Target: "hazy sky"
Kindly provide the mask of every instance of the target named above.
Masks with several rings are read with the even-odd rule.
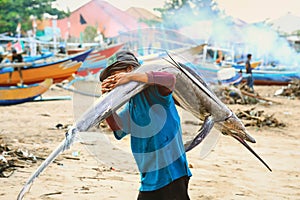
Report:
[[[216,0],[220,8],[225,11],[226,14],[243,20],[250,23],[264,20],[268,18],[275,19],[281,17],[289,12],[297,16],[300,16],[300,0]],[[106,1],[122,10],[125,10],[130,7],[141,7],[153,11],[153,8],[162,7],[164,4],[164,0],[108,0]],[[62,8],[69,7],[71,11],[90,1],[91,0],[56,0]]]

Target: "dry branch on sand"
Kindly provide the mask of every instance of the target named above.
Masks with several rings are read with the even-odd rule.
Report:
[[[287,126],[274,117],[274,114],[270,115],[269,114],[265,114],[263,110],[254,110],[256,109],[255,107],[248,110],[245,110],[243,111],[239,109],[237,110],[236,114],[243,122],[245,126],[254,126],[261,127],[265,126],[274,127],[283,127]]]
[[[232,85],[226,86],[228,85],[217,85],[212,87],[213,90],[218,97],[223,103],[228,104],[244,104],[242,105],[251,104],[256,104],[260,102],[266,102],[280,104],[280,103],[270,99],[265,98],[260,95],[256,92],[255,93],[251,92],[248,90],[246,84],[242,84],[237,86]]]
[[[16,168],[22,168],[27,167],[31,164],[36,162],[37,158],[32,154],[22,150],[22,149],[13,150],[7,144],[3,144],[0,139],[0,177],[5,178],[11,176]]]

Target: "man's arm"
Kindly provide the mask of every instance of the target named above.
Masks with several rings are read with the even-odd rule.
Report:
[[[163,95],[165,96],[171,93],[174,89],[176,81],[176,77],[172,74],[167,72],[154,72],[150,71],[152,72],[140,73],[120,73],[109,77],[103,81],[102,86],[103,91],[107,92],[119,85],[125,84],[131,81],[141,82],[144,83],[152,85],[158,85],[159,87],[159,92]]]
[[[160,94],[166,96],[170,94],[174,89],[176,81],[176,77],[172,74],[167,72],[149,72],[145,73],[123,73],[117,74],[109,77],[104,81],[110,86],[106,86],[102,91],[108,92],[118,85],[121,85],[126,83],[132,81],[142,82],[151,85],[156,85],[160,86],[158,87]],[[121,121],[119,117],[115,112],[114,114],[110,115],[106,120],[108,124],[113,131],[120,130],[122,129],[122,126]],[[108,90],[103,90],[107,88],[106,87],[110,87],[106,89]]]
[[[133,81],[142,82],[151,85],[158,85],[159,87],[159,92],[163,95],[165,96],[171,93],[174,89],[176,81],[176,79],[175,75],[172,74],[167,72],[161,72],[149,71],[151,72],[141,73],[131,73],[127,74],[127,79],[129,80],[125,82]],[[117,85],[125,84],[120,80],[119,84]]]
[[[121,122],[120,118],[119,117],[116,113],[111,114],[107,119],[106,117],[106,121],[111,129],[114,131],[121,130],[121,126],[122,126],[120,122]]]
[[[112,130],[116,139],[120,140],[121,139],[129,133],[129,128],[128,126],[129,124],[126,125],[126,121],[125,124],[122,124],[121,119],[128,120],[128,116],[120,116],[115,113],[114,113],[106,119],[107,122],[109,126]],[[121,113],[120,113],[121,115],[123,114]]]
[[[174,89],[175,87],[176,79],[175,75],[172,74],[167,72],[152,72],[152,71],[146,73],[148,78],[148,83],[151,84],[155,84],[160,86],[159,89],[160,94],[166,96],[170,94]]]

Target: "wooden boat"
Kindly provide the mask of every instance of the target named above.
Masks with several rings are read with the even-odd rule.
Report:
[[[37,83],[42,81],[48,78],[52,78],[54,83],[60,82],[71,77],[73,73],[74,73],[78,70],[82,63],[88,55],[92,50],[92,49],[70,57],[68,57],[55,62],[34,64],[26,63],[3,64],[0,66],[4,67],[11,66],[15,68],[14,72],[4,74],[0,74],[0,86],[8,86],[17,85],[18,83],[29,84]]]
[[[51,79],[47,79],[42,82],[37,84],[28,85],[16,86],[0,87],[0,105],[11,105],[18,104],[31,101],[45,92],[49,89],[53,82],[53,80]]]
[[[41,60],[55,56],[54,55],[54,53],[52,52],[44,52],[44,53],[34,56],[27,56],[29,55],[23,56],[24,63],[25,62],[34,62],[40,60]]]
[[[94,74],[98,72],[102,69],[106,67],[106,59],[110,57],[114,54],[124,46],[124,44],[118,44],[109,47],[105,49],[103,49],[96,51],[91,52],[87,58],[85,60],[82,65],[78,70],[76,73],[77,75],[81,76],[85,76],[89,74]]]
[[[227,66],[222,68],[217,71],[217,76],[218,82],[223,84],[224,85],[236,85],[242,82],[243,78],[242,73],[238,72],[236,72],[235,68],[231,67],[232,66]]]
[[[81,48],[77,48],[75,49],[68,49],[67,52],[68,55],[71,55],[79,53],[85,51],[85,49]]]
[[[259,69],[257,70],[252,70],[252,74],[254,81],[254,85],[288,85],[291,80],[296,79],[300,79],[300,71],[288,70],[281,70],[283,71],[275,70],[265,70]],[[247,77],[245,70],[243,70],[243,81],[246,81]]]
[[[226,64],[231,64],[232,66],[233,67],[237,69],[241,70],[245,69],[245,62],[241,62],[243,63],[228,63]],[[253,61],[255,62],[251,62],[251,68],[255,69],[256,68],[263,62],[259,61]]]
[[[14,68],[12,67],[2,67],[4,68],[0,68],[0,74],[9,73],[10,73],[14,71]]]
[[[251,61],[252,73],[255,85],[287,85],[293,78],[300,79],[300,70],[288,70],[268,69],[264,69],[261,65],[261,61]],[[208,82],[214,82],[215,72],[225,67],[221,65],[217,65],[213,62],[209,62],[210,60],[214,61],[214,59],[211,59],[211,55],[208,55],[208,51],[211,50],[214,52],[213,58],[216,57],[216,53],[220,50],[224,52],[229,52],[228,55],[232,55],[228,57],[234,58],[234,52],[231,50],[223,49],[216,47],[205,47],[202,57],[197,62],[199,69],[203,75],[204,79],[209,79]],[[221,64],[231,65],[232,68],[234,68],[237,75],[234,75],[233,78],[236,77],[240,80],[242,74],[242,79],[241,81],[245,82],[247,78],[245,67],[245,62],[240,63],[227,61],[226,60]]]
[[[252,70],[252,74],[254,81],[254,85],[286,85],[293,79],[300,79],[300,71],[292,70],[265,70],[257,68]],[[216,79],[216,73],[220,74],[224,72],[224,67],[221,67],[215,66],[215,68],[211,67],[208,67],[208,65],[203,65],[203,63],[197,65],[199,73],[201,73],[204,78],[208,82],[215,82],[220,80],[221,79]],[[231,78],[227,80],[223,79],[221,82],[225,84],[229,84],[228,83],[232,84],[236,84],[242,82],[246,82],[247,78],[246,70],[244,69],[239,69],[232,67],[235,71],[236,73]],[[242,73],[239,72],[242,71]]]
[[[172,50],[172,53],[180,55],[185,58],[189,59],[190,60],[196,55],[200,52],[203,51],[203,46],[205,45],[198,45],[196,46],[188,47]],[[153,62],[153,63],[158,62],[166,62],[162,60],[168,56],[165,50],[162,50],[161,52],[145,56],[141,56],[137,57],[137,58],[141,64]],[[99,72],[94,74],[89,73],[88,75],[84,76],[75,76],[74,79],[69,82],[67,87],[71,86],[72,85],[76,85],[77,82],[94,82],[96,86],[98,83],[99,85]],[[85,88],[83,92],[82,90],[82,93],[89,93],[90,91],[87,92]],[[183,61],[186,62],[186,60]],[[88,88],[90,87],[85,87]]]
[[[54,56],[54,53],[52,52],[44,52],[44,53],[34,56],[26,55],[22,55],[24,63],[25,62],[34,62],[40,60],[46,59]],[[12,54],[8,54],[6,55],[5,55],[3,59],[6,60],[11,61],[12,57]]]
[[[220,83],[226,85],[234,85],[238,84],[242,82],[243,78],[242,74],[236,71],[233,67],[229,66],[225,66],[221,67],[216,65],[212,63],[196,63],[198,64],[195,64],[187,65],[192,68],[203,77],[203,78],[207,83],[212,84]]]

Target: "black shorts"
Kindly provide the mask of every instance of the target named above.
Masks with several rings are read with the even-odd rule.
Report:
[[[188,188],[189,178],[187,175],[176,180],[165,186],[164,187],[154,191],[140,191],[138,196],[137,200],[190,200],[189,196],[188,195]]]

